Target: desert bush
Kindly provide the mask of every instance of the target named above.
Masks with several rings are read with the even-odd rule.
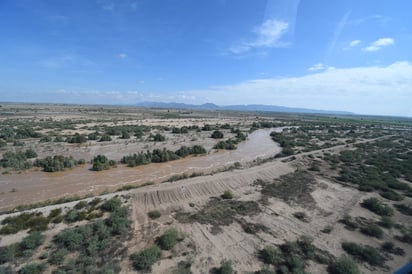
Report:
[[[84,135],[79,135],[81,134],[76,133],[74,136],[70,137],[67,138],[67,142],[70,143],[84,143],[88,140],[87,139]]]
[[[305,222],[309,222],[309,219],[306,213],[304,212],[299,212],[301,211],[293,213],[293,216],[299,220]]]
[[[378,226],[379,225],[386,228],[392,228],[395,224],[393,220],[392,221],[391,217],[387,216],[382,216],[381,219],[382,220],[378,222]]]
[[[18,273],[21,274],[39,274],[43,272],[46,267],[44,264],[29,263],[21,268]]]
[[[3,153],[2,158],[0,161],[0,165],[4,168],[12,168],[16,170],[19,170],[28,169],[32,167],[32,162],[28,160],[28,159],[25,152],[16,152],[16,153],[8,151],[8,152]]]
[[[84,240],[85,240],[83,235],[82,234],[79,230],[71,229],[68,229],[64,230],[55,237],[54,241],[59,245],[66,248],[70,251],[74,251],[80,247],[82,246]]]
[[[360,230],[361,232],[362,233],[366,235],[375,237],[379,239],[382,238],[383,234],[383,231],[378,225],[374,224],[367,224],[369,225],[362,226]]]
[[[148,211],[148,216],[152,219],[156,219],[160,217],[161,215],[160,211],[156,210],[154,210],[149,212]]]
[[[219,270],[218,268],[218,273],[221,274],[230,274],[234,273],[234,270],[232,265],[232,261],[228,260],[223,260],[221,263]]]
[[[353,221],[352,217],[350,215],[346,214],[345,214],[343,218],[339,221],[344,224],[346,229],[350,230],[354,230],[358,228],[359,226],[357,222]]]
[[[162,135],[158,133],[154,134],[156,135],[151,135],[150,138],[152,138],[153,141],[157,142],[161,142],[166,140],[165,136]]]
[[[50,256],[48,262],[55,265],[59,265],[63,264],[64,261],[67,254],[69,253],[67,249],[63,248],[62,248],[55,250]]]
[[[405,251],[403,249],[399,247],[395,247],[395,245],[391,242],[385,242],[381,244],[382,251],[383,250],[390,253],[401,256],[405,255]]]
[[[275,247],[271,245],[267,245],[269,246],[265,246],[260,252],[260,256],[263,262],[267,264],[271,264],[275,265],[279,263],[281,260],[282,259],[280,253],[279,255],[279,250]]]
[[[389,206],[381,202],[376,198],[368,198],[361,203],[361,206],[381,216],[389,216],[393,215],[393,209]]]
[[[405,215],[412,216],[412,206],[404,204],[395,204],[395,208],[401,213]]]
[[[395,201],[399,201],[403,200],[404,197],[396,192],[392,190],[387,190],[385,191],[381,191],[380,194],[383,197],[389,200]]]
[[[133,253],[130,257],[131,260],[134,268],[137,270],[150,271],[153,264],[160,259],[161,253],[161,251],[159,247],[155,245],[152,246],[140,252]]]
[[[128,212],[126,207],[122,207],[115,209],[111,214],[105,221],[106,226],[110,229],[111,234],[116,235],[120,235],[126,232],[127,230],[128,224],[128,220],[127,216]]]
[[[3,226],[0,230],[0,234],[13,234],[21,230],[30,229],[30,231],[41,231],[46,230],[48,226],[49,220],[40,213],[23,213],[16,216],[6,217],[2,222]]]
[[[412,244],[412,227],[408,227],[410,228],[405,228],[401,229],[402,236],[396,236],[396,240],[397,239],[403,242],[410,244]]]
[[[158,238],[157,242],[160,248],[164,250],[169,250],[173,248],[176,244],[178,240],[179,234],[179,233],[176,228],[172,228],[165,231],[165,233]]]
[[[220,196],[224,199],[232,199],[234,195],[233,194],[230,190],[227,190]]]
[[[100,142],[112,141],[112,137],[111,139],[110,135],[106,135],[106,134],[102,136],[101,137],[99,141]]]
[[[42,167],[43,171],[50,172],[54,172],[61,171],[68,168],[72,168],[76,166],[77,165],[77,161],[71,156],[67,157],[60,155],[56,155],[52,157],[50,155],[43,159],[38,159],[34,161],[34,166]]]
[[[341,244],[344,251],[358,259],[366,262],[373,266],[379,266],[383,264],[385,260],[383,256],[374,248],[370,246],[366,245],[361,245],[351,242],[345,242]]]
[[[360,274],[360,272],[357,264],[350,257],[342,256],[337,261],[327,267],[329,268],[327,269],[330,274]]]
[[[116,166],[116,162],[114,160],[110,160],[104,155],[98,155],[94,157],[92,161],[93,167],[92,165],[92,170],[96,171],[100,171],[109,169]]]
[[[221,131],[217,130],[216,130],[211,134],[211,138],[220,139],[224,137],[224,135]]]
[[[22,250],[27,249],[33,250],[42,245],[44,241],[44,237],[40,232],[36,231],[29,234],[29,235],[24,238],[20,244],[20,247]]]
[[[323,233],[328,234],[333,230],[333,226],[329,225],[325,226],[321,231]]]
[[[121,202],[120,198],[116,197],[114,197],[110,199],[105,201],[100,207],[102,210],[110,212],[113,212],[121,207],[122,202]]]
[[[36,152],[35,150],[34,152],[34,150],[30,148],[31,149],[27,149],[24,153],[27,159],[36,158],[38,156]]]

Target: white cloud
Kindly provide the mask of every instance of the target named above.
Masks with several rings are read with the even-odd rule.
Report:
[[[368,46],[362,49],[365,51],[371,52],[380,50],[383,47],[389,46],[394,44],[395,42],[393,38],[381,38],[373,42]]]
[[[387,66],[379,66],[344,68],[328,68],[323,71],[298,77],[271,78],[251,80],[232,85],[213,87],[203,90],[187,91],[181,94],[196,96],[199,100],[210,101],[221,105],[236,104],[267,104],[309,108],[344,110],[360,113],[383,115],[395,115],[412,116],[412,88],[412,64],[408,62],[397,62]]]
[[[120,59],[123,59],[127,58],[127,54],[125,53],[121,53],[118,55]]]
[[[361,40],[354,40],[350,42],[348,46],[350,47],[354,47],[360,44],[361,42]]]
[[[281,37],[285,34],[288,29],[288,23],[274,19],[268,19],[259,26],[254,29],[253,32],[257,36],[253,40],[245,42],[240,43],[231,47],[229,50],[231,53],[238,54],[246,52],[255,48],[265,48],[280,47],[285,45],[285,43],[280,42]]]
[[[318,63],[308,68],[308,71],[316,71],[325,70],[327,68],[324,64],[320,63]]]

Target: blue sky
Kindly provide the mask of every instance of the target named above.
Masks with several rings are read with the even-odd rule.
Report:
[[[102,104],[131,104],[142,101],[181,102],[196,104],[211,102],[221,105],[240,104],[265,104],[333,110],[343,110],[366,114],[412,116],[412,21],[410,17],[412,2],[408,0],[349,0],[341,1],[319,0],[275,0],[271,1],[247,0],[190,0],[0,0],[0,101]]]

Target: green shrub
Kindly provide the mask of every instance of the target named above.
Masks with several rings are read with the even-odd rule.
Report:
[[[67,229],[59,233],[55,238],[55,242],[61,246],[62,246],[66,248],[70,251],[74,251],[80,247],[83,243],[84,239],[83,235],[77,230],[73,229]]]
[[[271,245],[267,245],[269,246],[265,246],[260,252],[260,256],[263,262],[267,264],[271,264],[275,265],[279,263],[281,259],[281,257],[277,248]]]
[[[21,249],[28,249],[32,250],[38,247],[43,244],[44,240],[44,237],[40,232],[36,231],[29,234],[29,235],[24,238],[20,244]]]
[[[380,195],[385,198],[389,200],[395,201],[399,201],[403,200],[404,197],[396,192],[392,190],[388,190],[380,192]]]
[[[229,190],[227,190],[220,196],[224,199],[232,199],[233,197],[233,193]]]
[[[381,239],[383,235],[383,231],[378,225],[374,224],[369,224],[364,226],[360,228],[361,233],[362,233],[366,235],[375,237],[379,239]]]
[[[152,246],[140,252],[133,253],[130,257],[132,261],[133,267],[137,270],[150,271],[153,264],[160,259],[161,253],[161,251],[159,247],[155,245]]]
[[[392,216],[393,214],[393,209],[389,206],[381,202],[376,198],[371,198],[364,200],[361,204],[361,206],[381,216]]]
[[[157,242],[158,242],[159,247],[164,250],[169,250],[173,248],[177,242],[178,240],[179,234],[177,230],[178,229],[172,228],[167,230],[166,230],[164,234],[159,237]]]
[[[49,259],[49,263],[56,265],[60,265],[63,264],[64,261],[67,254],[69,253],[67,249],[63,248],[60,248],[52,253]]]
[[[362,261],[364,261],[368,263],[373,266],[379,266],[383,264],[384,262],[384,257],[374,248],[370,246],[366,245],[363,246],[352,242],[345,242],[343,243],[342,244],[342,248],[349,254]]]
[[[383,216],[382,215],[380,223],[379,221],[378,223],[379,225],[386,228],[392,228],[395,224],[391,218],[392,217],[387,216]]]
[[[232,267],[232,262],[229,260],[223,260],[221,263],[220,267],[218,271],[219,274],[230,274],[234,273],[233,266]]]
[[[121,201],[118,197],[114,197],[104,202],[100,207],[102,210],[112,212],[116,210],[121,207],[122,202]]]
[[[327,225],[320,231],[323,233],[328,234],[333,230],[333,226],[329,225]]]
[[[156,219],[160,217],[161,215],[160,211],[156,210],[154,210],[149,212],[148,211],[148,216],[152,219]]]
[[[107,170],[111,168],[116,166],[116,162],[113,160],[111,160],[107,159],[107,157],[103,155],[98,155],[94,157],[92,161],[92,170],[97,171]]]
[[[45,231],[48,227],[49,220],[40,213],[22,213],[22,214],[15,216],[10,217],[6,217],[2,222],[3,226],[0,230],[0,234],[13,234],[21,230],[30,229],[30,231]]]
[[[337,261],[332,264],[328,266],[328,272],[331,274],[360,274],[360,272],[357,264],[350,257],[342,256]]]
[[[401,213],[405,215],[412,216],[412,206],[403,204],[395,204],[395,208]]]
[[[211,134],[211,138],[220,139],[224,137],[224,134],[220,131],[216,130]]]
[[[102,135],[99,141],[99,142],[112,141],[112,137],[111,139],[110,135],[103,135],[103,137]]]
[[[390,253],[401,256],[405,255],[405,251],[401,248],[399,247],[395,247],[395,245],[391,242],[385,242],[381,244],[382,250],[383,250]]]
[[[45,268],[45,266],[46,265],[42,264],[31,263],[24,266],[20,269],[18,273],[21,274],[39,274],[43,272]]]
[[[353,220],[351,216],[347,214],[345,214],[343,218],[339,221],[344,224],[346,229],[351,230],[353,231],[359,227],[358,223],[354,221]]]

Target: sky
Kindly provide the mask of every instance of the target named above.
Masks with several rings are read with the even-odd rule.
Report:
[[[210,102],[220,105],[259,104],[318,109],[347,111],[363,114],[405,116],[412,117],[412,22],[411,18],[412,0],[349,0],[341,1],[317,0],[115,0],[0,0],[0,102],[100,104],[132,104],[147,101],[199,104]]]

